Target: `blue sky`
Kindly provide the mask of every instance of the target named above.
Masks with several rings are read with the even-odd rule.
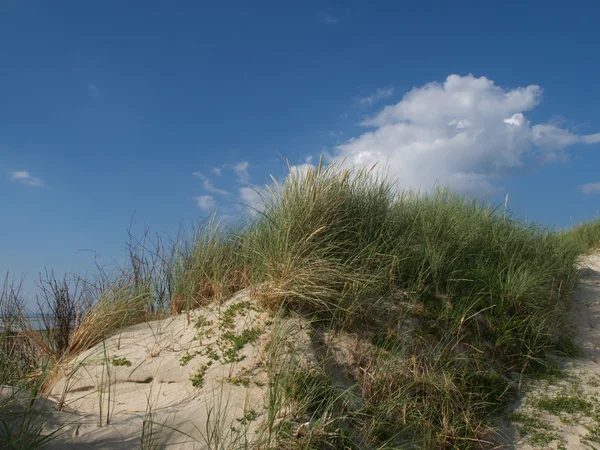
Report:
[[[123,257],[127,229],[132,219],[138,231],[145,223],[154,231],[173,233],[181,222],[189,224],[216,209],[226,216],[245,211],[241,203],[253,203],[253,191],[269,182],[269,173],[279,178],[285,175],[285,157],[300,170],[323,154],[328,162],[345,160],[345,165],[381,164],[404,186],[428,190],[437,182],[470,194],[501,202],[508,192],[513,212],[552,227],[597,217],[600,206],[600,119],[597,47],[600,37],[598,2],[453,2],[341,1],[333,2],[231,1],[209,2],[0,0],[0,272],[27,273],[31,281],[44,267],[81,272],[92,267],[91,249],[107,257]]]

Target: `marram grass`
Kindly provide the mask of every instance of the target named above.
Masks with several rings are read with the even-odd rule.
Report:
[[[124,280],[106,288],[70,339],[69,357],[95,344],[118,327],[147,319],[149,290],[167,281],[171,312],[179,312],[227,298],[247,286],[254,300],[274,312],[301,314],[310,321],[315,336],[324,333],[349,333],[357,338],[352,364],[345,368],[349,386],[338,386],[325,361],[322,367],[287,367],[279,356],[271,358],[269,434],[257,448],[481,448],[491,443],[492,419],[503,409],[519,386],[510,380],[544,370],[552,354],[575,354],[568,318],[570,298],[577,281],[579,257],[600,243],[600,227],[596,222],[576,227],[567,232],[554,232],[511,216],[504,206],[498,208],[440,189],[428,195],[403,191],[373,170],[348,171],[340,167],[319,165],[302,173],[291,171],[283,183],[275,183],[263,197],[264,207],[232,227],[208,220],[187,243],[176,245],[160,271],[144,270],[146,291],[131,287],[136,278],[124,272]],[[309,421],[309,433],[293,427],[294,421]],[[277,420],[279,409],[295,420]],[[161,279],[154,283],[151,274],[160,273]]]

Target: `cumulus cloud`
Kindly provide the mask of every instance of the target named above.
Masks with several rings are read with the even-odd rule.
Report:
[[[237,179],[237,181],[241,184],[248,184],[250,179],[250,177],[247,169],[248,169],[249,164],[247,161],[243,161],[238,163],[233,166],[233,169],[236,175]]]
[[[450,75],[443,83],[434,82],[412,89],[397,103],[386,107],[361,124],[374,129],[335,147],[328,157],[329,161],[356,166],[372,166],[378,164],[403,186],[429,191],[438,183],[459,191],[477,194],[494,191],[501,176],[511,172],[528,170],[542,163],[569,159],[565,149],[573,144],[594,144],[600,142],[600,134],[580,135],[550,123],[532,124],[525,114],[541,102],[542,89],[536,85],[508,89],[500,87],[486,77]]]
[[[393,95],[394,91],[394,87],[388,87],[384,88],[379,88],[370,96],[359,99],[359,103],[362,105],[371,105],[381,100],[388,98]]]
[[[195,200],[198,207],[203,210],[210,210],[214,208],[215,206],[215,202],[213,197],[209,195],[201,195],[203,196],[198,196],[194,197],[194,201]]]
[[[9,174],[12,180],[26,184],[36,187],[44,187],[45,183],[44,181],[31,175],[28,171],[16,171]]]
[[[600,194],[600,182],[595,182],[597,183],[590,183],[579,185],[578,187],[582,193],[587,194]]]

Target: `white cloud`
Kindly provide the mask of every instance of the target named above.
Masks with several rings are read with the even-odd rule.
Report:
[[[203,173],[199,172],[193,172],[192,175],[197,178],[203,181],[203,188],[208,192],[224,196],[231,196],[232,194],[225,190],[215,187],[211,182],[208,177],[206,177]]]
[[[214,187],[210,181],[208,180],[204,180],[203,182],[203,186],[206,191],[209,192],[224,196],[228,196],[232,195],[231,193],[225,190]]]
[[[315,167],[308,159],[307,162],[303,164],[301,164],[295,165],[290,167],[289,172],[289,173],[294,175],[296,178],[300,180],[304,178],[308,171],[315,168]]]
[[[534,108],[541,101],[542,89],[535,85],[510,89],[500,87],[486,77],[449,75],[443,84],[436,82],[412,89],[398,103],[387,106],[362,124],[375,129],[335,147],[328,160],[346,165],[371,166],[377,163],[402,186],[429,191],[438,183],[460,191],[475,194],[494,191],[501,176],[514,171],[525,171],[541,163],[569,159],[565,148],[574,144],[592,144],[600,142],[600,134],[579,135],[549,123],[531,124],[524,113]]]
[[[381,100],[388,98],[392,96],[394,92],[394,87],[387,87],[385,88],[378,88],[375,93],[367,97],[362,98],[357,101],[362,105],[371,105]]]
[[[597,134],[587,135],[581,136],[581,141],[584,143],[591,144],[600,143],[600,133],[595,133]]]
[[[210,210],[214,208],[215,206],[214,198],[212,196],[208,195],[201,195],[203,196],[198,196],[194,197],[195,202],[196,200],[197,206],[201,209],[206,210]]]
[[[340,19],[334,17],[329,14],[322,12],[318,12],[317,15],[321,23],[331,25],[336,24],[340,22]]]
[[[25,171],[17,171],[9,173],[12,180],[26,184],[36,187],[41,187],[45,186],[45,182],[38,178],[32,176],[29,172]]]
[[[578,186],[582,193],[587,194],[600,194],[600,182],[595,182],[597,183],[591,183],[583,184]]]
[[[222,172],[221,168],[217,167],[215,167],[211,170],[215,175],[219,176],[223,173]]]
[[[243,161],[238,163],[233,166],[233,169],[236,175],[237,179],[237,181],[241,184],[248,184],[250,179],[250,177],[247,169],[248,169],[249,164],[247,161]]]
[[[240,201],[243,205],[247,206],[252,214],[262,210],[264,206],[265,202],[265,198],[268,198],[268,190],[266,187],[254,186],[247,186],[239,189]]]

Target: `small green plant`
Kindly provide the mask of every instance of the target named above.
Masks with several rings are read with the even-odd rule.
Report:
[[[204,352],[205,356],[206,356],[211,360],[215,361],[219,359],[219,357],[218,355],[212,346],[208,345],[210,346],[207,346]]]
[[[221,335],[221,340],[225,348],[223,351],[223,361],[226,363],[231,363],[238,362],[244,359],[244,357],[239,355],[240,351],[249,343],[256,341],[263,332],[263,330],[259,328],[252,328],[250,329],[245,329],[239,334],[228,331]]]
[[[180,359],[180,365],[183,366],[187,365],[194,357],[202,353],[201,351],[196,351],[190,354],[188,350]]]
[[[244,416],[240,418],[236,418],[237,422],[238,422],[242,425],[246,425],[250,422],[256,419],[257,415],[257,413],[253,410],[250,411],[244,414]]]
[[[231,304],[226,310],[222,312],[219,318],[219,326],[222,330],[234,328],[234,320],[237,315],[249,310],[257,310],[256,306],[251,303],[247,301],[242,301],[235,303]]]
[[[236,386],[241,386],[248,387],[250,384],[250,379],[249,377],[239,376],[234,376],[236,377],[231,377],[225,378],[225,381]]]
[[[119,358],[117,357],[113,357],[111,361],[111,364],[114,366],[122,366],[129,367],[131,366],[131,362],[124,357]]]
[[[534,413],[524,413],[518,412],[516,413],[512,413],[507,416],[507,420],[517,423],[519,426],[519,430],[522,435],[527,435],[529,443],[535,446],[546,446],[554,441],[560,441],[560,437],[548,421],[544,420]]]
[[[540,398],[537,402],[537,406],[548,413],[555,415],[566,414],[582,414],[587,416],[591,416],[594,407],[593,403],[580,396],[575,396],[559,395],[553,398],[545,397]]]
[[[203,387],[204,382],[204,378],[207,371],[212,364],[212,361],[208,361],[207,363],[201,366],[195,374],[190,377],[190,381],[192,382],[192,386],[199,388]]]
[[[212,321],[201,315],[200,315],[196,321],[194,325],[194,327],[198,329],[212,325]]]

